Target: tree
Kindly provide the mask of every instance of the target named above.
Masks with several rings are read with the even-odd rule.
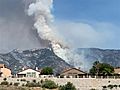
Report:
[[[70,82],[66,82],[68,83],[64,85],[59,87],[59,90],[76,90],[75,86]]]
[[[93,64],[93,65],[89,72],[91,73],[89,74],[96,75],[100,75],[98,74],[107,75],[112,75],[110,74],[114,73],[114,68],[110,65],[106,63],[100,63],[99,61],[95,61]]]
[[[46,67],[42,69],[41,74],[42,75],[52,75],[53,73],[53,69],[50,67]]]
[[[58,87],[54,81],[49,80],[45,80],[42,85],[42,88],[52,89],[56,89]]]

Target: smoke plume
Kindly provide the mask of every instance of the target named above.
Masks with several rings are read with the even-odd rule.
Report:
[[[81,63],[80,58],[81,60],[84,58],[82,58],[74,52],[70,48],[67,44],[65,44],[64,40],[61,39],[57,34],[54,29],[50,28],[52,27],[51,25],[54,20],[54,16],[52,15],[51,11],[53,7],[53,0],[36,0],[36,1],[30,4],[27,11],[28,15],[34,17],[35,23],[34,22],[34,26],[37,30],[37,34],[38,33],[41,39],[49,41],[49,46],[50,44],[55,54],[59,56],[59,57],[63,59],[67,62],[75,66],[80,66]]]

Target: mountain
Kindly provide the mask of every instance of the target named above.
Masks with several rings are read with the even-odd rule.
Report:
[[[55,73],[57,73],[61,71],[65,68],[69,68],[72,66],[70,65],[56,55],[54,53],[52,50],[48,49],[44,48],[46,49],[29,50],[22,51],[16,50],[14,50],[8,53],[4,54],[0,54],[0,63],[2,63],[6,65],[7,67],[11,69],[13,74],[18,73],[23,67],[27,67],[35,69],[36,67],[40,68],[47,67],[45,66],[51,67],[53,68]]]
[[[53,68],[55,73],[58,73],[62,71],[63,69],[73,67],[67,63],[56,55],[55,54],[52,50],[46,48],[44,49],[37,49],[21,51],[19,50],[14,50],[8,53],[4,54],[0,54],[0,63],[2,63],[6,65],[7,67],[11,69],[13,74],[14,74],[20,71],[23,67],[27,67],[35,69],[36,67],[41,68],[48,66]],[[98,61],[99,60],[101,62],[110,64],[115,67],[120,67],[120,50],[114,50],[106,49],[90,48],[79,48],[78,50],[77,48],[77,53],[85,59],[81,61],[84,61],[84,64],[82,68],[84,70],[88,70],[92,65],[94,61]]]
[[[99,61],[105,63],[107,63],[115,67],[120,67],[120,50],[109,49],[105,49],[91,48],[80,48],[77,50],[77,54],[78,53],[83,56],[84,56],[84,59],[86,63],[86,66],[88,63],[88,67],[91,67],[93,62],[95,61]]]

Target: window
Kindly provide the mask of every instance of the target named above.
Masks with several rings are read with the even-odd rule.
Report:
[[[36,72],[27,72],[27,77],[36,77]]]

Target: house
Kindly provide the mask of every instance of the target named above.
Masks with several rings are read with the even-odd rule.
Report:
[[[40,71],[36,70],[34,70],[29,68],[27,69],[26,69],[22,71],[17,74],[17,77],[21,78],[24,77],[37,78],[39,77],[40,73]]]
[[[10,69],[6,68],[4,64],[0,64],[0,77],[11,77],[12,76],[11,71]]]
[[[77,78],[77,77],[81,78],[87,75],[86,74],[86,73],[80,70],[81,69],[73,68],[69,68],[71,69],[67,69],[63,71],[60,75],[61,76],[68,77]]]
[[[120,68],[115,68],[114,71],[115,74],[120,74]]]

